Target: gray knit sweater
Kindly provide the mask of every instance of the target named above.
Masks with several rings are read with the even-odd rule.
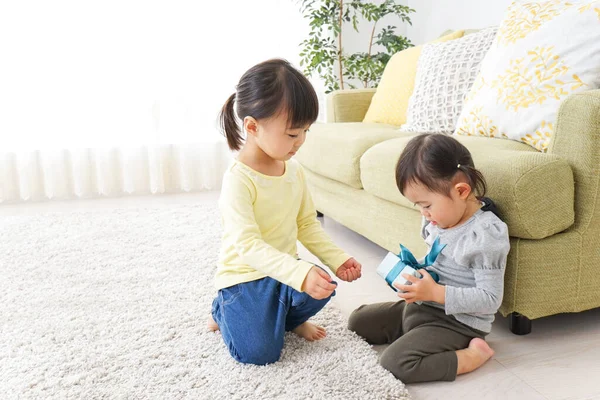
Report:
[[[429,223],[424,219],[422,229],[422,235],[430,249],[436,237],[440,237],[440,244],[446,244],[433,265],[425,269],[438,273],[440,279],[439,283],[446,286],[445,305],[429,302],[423,303],[445,310],[446,314],[454,316],[458,321],[483,332],[489,332],[496,313],[502,302],[505,266],[510,245],[507,225],[491,212],[480,209],[466,222],[458,227],[443,229]]]

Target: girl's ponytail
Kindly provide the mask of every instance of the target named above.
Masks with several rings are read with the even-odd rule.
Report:
[[[236,93],[233,93],[227,100],[223,106],[219,116],[220,127],[223,134],[227,140],[229,148],[233,151],[239,150],[242,146],[243,140],[240,129],[234,110],[234,102],[236,97]]]

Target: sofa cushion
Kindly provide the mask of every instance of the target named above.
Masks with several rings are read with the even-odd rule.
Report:
[[[554,125],[559,107],[566,97],[574,93],[600,88],[600,1],[552,1],[527,0],[511,2],[498,29],[498,34],[492,46],[485,56],[478,77],[465,100],[461,114],[458,119],[456,132],[463,135],[501,137],[526,143],[545,152],[554,133]]]
[[[393,138],[403,137],[408,134],[398,131],[397,127],[390,125],[361,123],[314,124],[308,133],[304,144],[296,155],[296,159],[306,168],[325,177],[344,183],[358,189],[362,188],[359,169],[360,159],[365,151],[380,142]]]
[[[476,166],[485,176],[488,186],[488,196],[494,200],[498,206],[502,219],[508,224],[510,236],[526,239],[541,239],[562,231],[571,226],[574,221],[574,183],[572,171],[568,163],[557,156],[538,152],[526,144],[498,139],[454,136],[470,150]],[[360,161],[361,179],[365,191],[383,199],[393,202],[408,208],[415,207],[402,196],[396,186],[395,175],[395,166],[402,151],[411,137],[402,137],[377,144],[365,152]]]
[[[413,94],[410,98],[407,113],[407,122],[399,128],[408,132],[430,132],[450,134],[454,132],[464,99],[477,77],[482,60],[492,44],[497,32],[497,27],[490,27],[471,35],[467,35],[462,38],[441,43],[432,43],[424,45],[419,59]]]

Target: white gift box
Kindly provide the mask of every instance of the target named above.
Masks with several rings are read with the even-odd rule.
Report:
[[[393,281],[393,284],[407,285],[411,285],[412,283],[403,277],[402,274],[408,274],[416,277],[421,279],[422,276],[418,271],[411,267],[406,265],[402,262],[398,256],[390,252],[386,256],[376,269],[377,273],[387,281],[387,277],[390,272],[398,263],[405,266],[404,267]],[[391,285],[390,285],[395,291],[404,292]]]

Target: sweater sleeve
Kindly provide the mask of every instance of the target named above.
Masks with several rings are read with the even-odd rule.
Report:
[[[316,216],[316,210],[310,193],[307,186],[304,173],[302,168],[298,163],[298,172],[302,185],[303,197],[297,218],[298,232],[298,240],[313,254],[335,273],[340,266],[351,257],[333,243],[329,236],[325,233],[321,225]]]
[[[289,254],[280,251],[264,241],[254,214],[253,205],[256,194],[254,186],[250,180],[234,174],[226,174],[224,178],[219,203],[223,224],[224,236],[234,245],[235,251],[243,263],[301,292],[302,285],[306,276],[313,265],[305,261],[298,260]]]
[[[450,286],[446,286],[445,305],[445,311],[448,315],[461,313],[476,314],[492,314],[496,313],[502,302],[504,286],[504,273],[510,245],[507,226],[494,216],[476,225],[472,231],[467,234],[461,242],[461,247],[457,250],[456,259],[457,263],[471,269],[474,275],[475,287],[466,288]]]

